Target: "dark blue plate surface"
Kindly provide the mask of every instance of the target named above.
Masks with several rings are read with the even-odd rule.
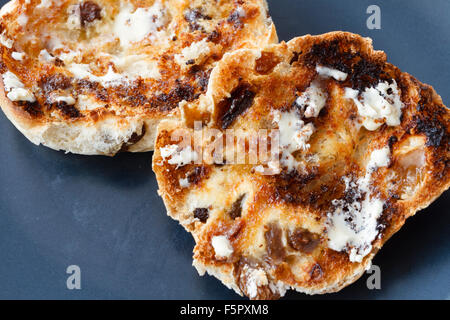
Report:
[[[151,154],[122,154],[114,158],[69,155],[33,145],[24,138],[2,114],[0,118],[0,237],[0,298],[65,299],[137,298],[152,299],[231,299],[239,297],[211,277],[200,278],[192,266],[191,254],[194,243],[190,235],[167,216],[162,202],[156,193],[157,187],[151,168]],[[445,103],[450,103],[450,19],[450,2],[446,0],[423,1],[401,0],[393,1],[273,0],[268,2],[281,40],[308,33],[317,34],[335,30],[351,31],[373,38],[375,48],[385,50],[391,62],[425,82],[431,84],[442,96]],[[336,294],[312,297],[297,293],[288,293],[287,299],[345,299],[349,298],[380,299],[450,299],[450,198],[448,192],[428,208],[409,220],[404,228],[389,241],[373,262],[381,268],[381,290],[368,290],[366,286],[367,274],[356,283]],[[66,286],[66,267],[77,264],[81,269],[81,290],[68,290]],[[381,30],[368,30],[366,8],[375,3],[381,8]]]

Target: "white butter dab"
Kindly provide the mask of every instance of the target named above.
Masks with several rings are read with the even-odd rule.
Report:
[[[358,91],[351,88],[345,88],[345,98],[350,99],[355,103],[358,109],[358,114],[363,118],[363,126],[368,130],[373,131],[379,128],[384,122],[389,126],[395,126],[399,125],[402,112],[404,105],[400,99],[400,97],[396,81],[394,79],[390,85],[388,82],[381,82],[375,87],[366,88],[360,95]]]

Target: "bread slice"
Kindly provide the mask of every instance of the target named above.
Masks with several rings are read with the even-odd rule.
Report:
[[[288,288],[311,294],[335,292],[357,280],[370,265],[374,256],[387,240],[402,227],[406,219],[427,206],[450,186],[449,111],[432,88],[387,62],[385,53],[372,49],[371,40],[351,33],[336,32],[317,36],[308,35],[262,49],[244,49],[226,54],[212,72],[207,92],[194,102],[183,105],[184,120],[165,120],[159,125],[153,162],[160,192],[170,216],[180,222],[195,238],[194,265],[202,276],[206,272],[218,278],[228,287],[252,299],[272,299],[282,297]],[[254,136],[263,137],[256,145],[263,152],[251,159]],[[269,150],[264,149],[264,141],[268,141]]]
[[[31,142],[74,153],[112,155],[121,151],[139,152],[152,150],[158,121],[168,117],[178,117],[178,103],[183,100],[192,101],[206,90],[210,71],[225,52],[245,47],[259,47],[278,40],[264,0],[235,1],[231,0],[147,0],[143,1],[81,0],[14,0],[3,6],[0,15],[0,79],[0,103],[5,114]]]

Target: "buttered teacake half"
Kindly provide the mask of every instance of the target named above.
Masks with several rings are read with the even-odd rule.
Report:
[[[15,0],[2,7],[0,22],[0,95],[2,108],[6,115],[23,134],[35,144],[43,144],[51,148],[75,153],[112,155],[121,151],[152,151],[157,123],[164,118],[178,115],[177,107],[180,101],[193,101],[206,90],[211,69],[226,52],[245,47],[259,47],[278,40],[264,0],[235,1],[231,0],[124,0],[120,1],[100,0],[81,1],[77,0],[54,1],[50,0]]]
[[[194,264],[200,274],[209,273],[237,292],[252,299],[269,299],[282,297],[289,288],[310,294],[335,292],[355,281],[370,267],[373,257],[389,238],[402,227],[406,219],[427,206],[450,186],[449,110],[432,88],[387,62],[385,52],[373,50],[371,40],[351,33],[338,32],[315,36],[306,36],[261,49],[243,49],[226,55],[212,72],[207,92],[196,101],[183,105],[184,120],[164,120],[159,126],[153,163],[161,194],[170,216],[179,221],[195,237]]]

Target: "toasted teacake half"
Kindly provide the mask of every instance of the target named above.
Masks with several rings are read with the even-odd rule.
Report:
[[[373,50],[370,39],[342,31],[318,36],[305,36],[260,50],[243,49],[226,55],[212,72],[207,92],[199,100],[183,105],[184,121],[164,120],[159,126],[153,163],[161,194],[169,215],[181,223],[195,238],[194,265],[200,274],[209,273],[240,294],[256,299],[279,298],[290,288],[310,294],[335,292],[357,280],[370,265],[374,256],[386,241],[404,225],[406,219],[427,206],[450,186],[449,111],[434,90],[386,61],[386,54]],[[256,135],[261,154],[252,152]],[[257,161],[250,162],[251,156],[256,154]],[[268,140],[269,149],[262,148]]]
[[[1,9],[0,19],[0,102],[5,115],[31,142],[71,153],[113,155],[120,151],[138,152],[152,150],[157,124],[161,119],[178,116],[178,103],[183,100],[192,101],[205,91],[211,69],[225,52],[245,47],[259,47],[277,41],[275,28],[268,14],[265,0],[236,1],[232,0],[158,0],[136,1],[90,0],[86,1],[16,0],[10,2]]]

